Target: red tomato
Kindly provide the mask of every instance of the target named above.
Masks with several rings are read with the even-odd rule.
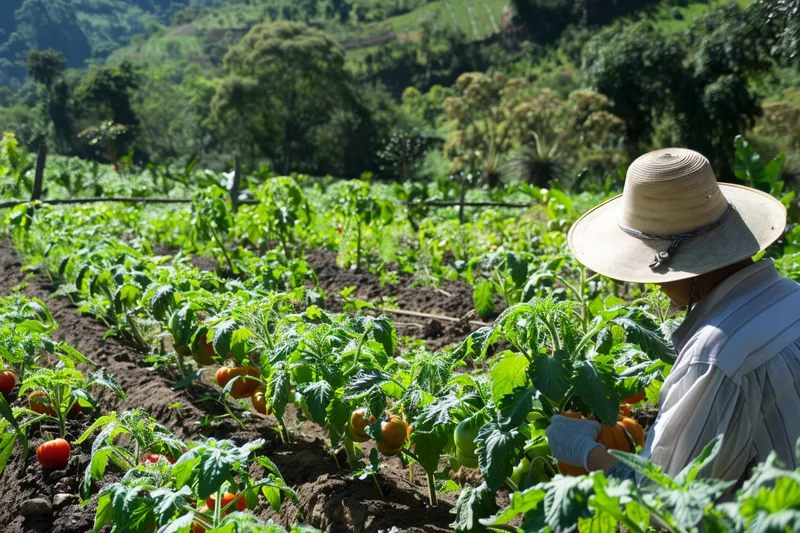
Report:
[[[641,390],[639,393],[633,396],[624,399],[624,402],[630,405],[636,404],[642,401],[646,397],[646,393],[645,390]]]
[[[169,457],[165,455],[156,454],[152,453],[146,453],[142,456],[141,463],[144,464],[152,463],[154,464],[158,462],[162,458],[171,464],[175,464],[175,461]]]
[[[39,464],[45,468],[58,468],[66,464],[70,457],[70,445],[66,440],[60,438],[43,443],[37,448],[37,457]]]
[[[5,371],[0,373],[0,391],[5,397],[11,392],[16,384],[16,377],[13,371]]]
[[[245,498],[242,496],[237,498],[238,494],[234,494],[226,491],[222,498],[221,506],[223,509],[232,502],[236,500],[235,506],[240,513],[246,509],[246,505]],[[211,510],[215,509],[216,499],[216,494],[209,496],[206,500],[206,506]]]
[[[28,396],[29,408],[33,411],[40,414],[47,414],[55,417],[56,413],[52,406],[49,398],[43,391],[34,391]]]

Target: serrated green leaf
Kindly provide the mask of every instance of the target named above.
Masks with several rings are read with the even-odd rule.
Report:
[[[494,295],[494,287],[492,283],[486,279],[474,286],[473,297],[474,305],[478,315],[482,318],[486,318],[492,314],[495,310]]]
[[[620,399],[615,389],[615,372],[612,366],[597,359],[578,362],[575,366],[575,373],[571,381],[575,394],[581,398],[597,416],[602,423],[615,425],[618,416]]]
[[[212,342],[216,353],[222,357],[226,357],[230,353],[232,337],[237,328],[236,322],[232,319],[228,319],[220,322],[214,326]]]
[[[529,361],[523,354],[512,352],[507,350],[498,358],[490,373],[492,386],[492,397],[495,402],[499,402],[503,397],[511,393],[516,389],[525,385],[527,380],[526,371]]]
[[[333,397],[333,390],[329,384],[325,381],[318,381],[320,382],[310,383],[303,386],[300,389],[309,411],[314,422],[323,426],[325,425],[328,405]]]
[[[525,443],[525,437],[516,428],[504,430],[498,424],[491,422],[482,426],[476,439],[478,446],[476,452],[478,456],[480,470],[484,480],[490,489],[496,491],[503,485],[521,459]]]
[[[394,355],[398,340],[396,330],[394,324],[385,317],[381,317],[374,320],[372,324],[374,338],[383,346],[385,352],[388,357],[393,357]]]
[[[481,521],[489,517],[498,509],[495,500],[495,492],[489,489],[485,482],[480,485],[477,487],[465,486],[461,492],[455,507],[452,512],[456,516],[455,521],[449,525],[458,532],[480,533],[488,530]]]
[[[550,356],[543,354],[535,354],[533,360],[533,364],[531,368],[533,384],[544,396],[553,401],[560,401],[564,396],[569,388],[571,371],[567,368],[565,359],[557,355]]]

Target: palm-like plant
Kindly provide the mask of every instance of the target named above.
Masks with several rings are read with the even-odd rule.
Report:
[[[510,161],[511,168],[520,175],[521,179],[534,186],[547,187],[551,183],[562,178],[565,172],[565,163],[559,152],[559,146],[557,142],[549,143],[533,131],[532,135],[533,141],[516,149],[512,155]]]

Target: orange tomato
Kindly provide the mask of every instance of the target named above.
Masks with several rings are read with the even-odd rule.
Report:
[[[171,464],[173,464],[176,462],[168,456],[152,453],[145,453],[141,459],[141,463],[147,465],[145,464],[151,463],[155,464],[162,458]]]
[[[47,414],[55,417],[56,413],[51,404],[49,397],[42,391],[33,391],[28,397],[29,408],[33,411],[39,414]]]
[[[633,396],[624,399],[624,402],[630,405],[639,403],[640,402],[645,399],[646,395],[646,391],[642,389],[639,393]]]
[[[266,405],[267,401],[266,396],[266,391],[264,386],[258,386],[251,396],[251,403],[253,407],[256,412],[266,415],[271,415],[274,410],[270,407],[267,411]]]
[[[620,419],[619,423],[631,437],[635,444],[640,447],[644,445],[645,438],[644,431],[640,424],[634,419],[627,417]]]
[[[236,499],[235,508],[242,513],[246,508],[246,503],[244,497],[238,497],[238,493],[234,494],[226,491],[222,498],[221,507],[223,509]],[[205,501],[207,507],[211,510],[215,509],[216,499],[216,495],[212,494]]]
[[[621,404],[620,407],[620,416],[625,417],[630,417],[631,415],[631,410],[629,405],[627,404]]]
[[[558,460],[557,467],[560,473],[567,476],[577,476],[584,475],[588,473],[584,468],[579,466],[575,466],[559,461]]]
[[[247,366],[233,367],[224,366],[217,370],[215,375],[218,385],[223,388],[236,377],[243,376],[235,382],[230,391],[231,397],[239,399],[251,396],[259,385],[257,379],[260,375],[259,370],[251,365],[245,365]]]
[[[360,442],[366,442],[371,438],[364,432],[367,426],[375,422],[375,418],[372,414],[368,420],[365,418],[366,414],[366,408],[362,408],[354,411],[351,416],[348,431],[349,435],[353,441]]]
[[[561,415],[562,416],[575,419],[582,419],[584,418],[581,412],[575,412],[565,411],[560,413]]]
[[[621,426],[617,425],[613,426],[603,425],[596,441],[610,450],[619,450],[625,452],[631,452],[631,446]]]
[[[388,421],[384,421],[381,426],[381,440],[378,444],[378,450],[385,455],[397,455],[400,451],[405,443],[408,431],[407,425],[403,422],[401,418],[397,416],[392,416]]]

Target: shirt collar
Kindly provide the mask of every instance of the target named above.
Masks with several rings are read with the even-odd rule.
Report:
[[[672,335],[672,341],[678,353],[682,351],[685,344],[696,330],[708,323],[718,310],[734,297],[750,291],[767,282],[780,277],[771,258],[765,258],[741,270],[724,280],[718,285],[693,308],[680,327],[676,329]]]

